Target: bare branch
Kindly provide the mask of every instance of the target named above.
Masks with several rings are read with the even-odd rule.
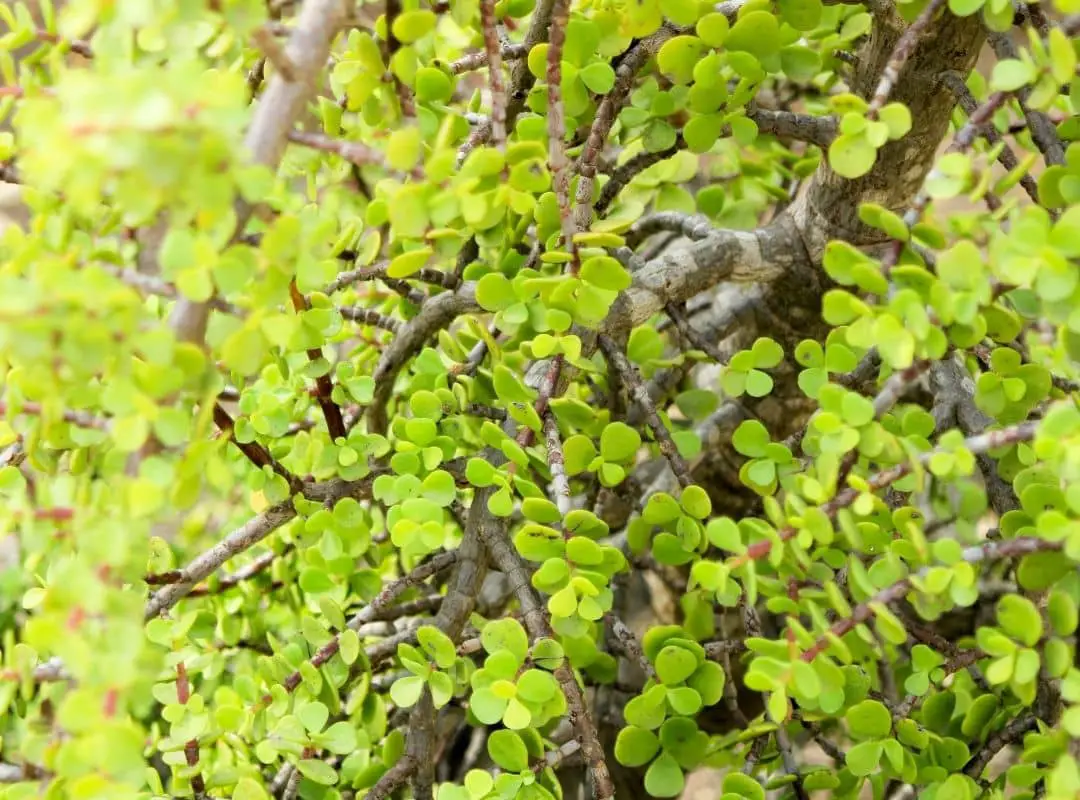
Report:
[[[634,248],[651,235],[663,231],[674,231],[689,239],[698,240],[704,239],[717,230],[707,218],[701,215],[692,215],[674,211],[661,211],[646,215],[633,224],[625,237],[628,248]]]
[[[680,133],[677,138],[675,144],[665,150],[654,152],[643,151],[616,168],[609,179],[604,185],[593,209],[598,216],[603,216],[620,191],[638,175],[653,165],[670,157],[686,146],[685,141]]]
[[[1011,720],[1006,726],[992,736],[980,750],[972,757],[963,770],[964,774],[976,779],[980,778],[983,771],[996,754],[1003,749],[1018,741],[1027,732],[1037,728],[1037,719],[1034,713],[1027,711]]]
[[[320,151],[337,155],[347,161],[358,166],[387,166],[383,153],[359,142],[329,137],[324,134],[296,130],[288,132],[288,140],[292,143]]]
[[[656,678],[656,671],[652,664],[646,657],[641,646],[632,630],[619,618],[609,613],[606,617],[619,648],[624,654],[637,664],[647,678]]]
[[[414,758],[407,754],[401,757],[379,780],[364,796],[364,800],[387,800],[395,791],[406,783],[415,772],[419,765]]]
[[[422,563],[406,575],[391,582],[366,606],[350,618],[346,624],[347,629],[359,630],[362,625],[372,621],[385,612],[398,597],[407,590],[419,585],[432,576],[450,567],[457,559],[457,552],[439,554]],[[324,645],[311,657],[310,662],[315,666],[320,666],[330,660],[340,650],[340,636],[334,636],[328,643]],[[302,682],[302,673],[298,670],[288,676],[282,683],[287,691],[292,691]]]
[[[316,399],[323,413],[329,435],[332,441],[345,437],[347,433],[340,408],[333,399],[333,385],[328,371],[321,371],[316,378]],[[295,312],[299,314],[310,310],[311,304],[307,297],[300,292],[294,278],[289,285],[290,296]],[[307,356],[314,365],[322,361],[324,357],[321,348],[307,349]]]
[[[563,245],[572,256],[571,273],[576,274],[578,267],[574,237],[576,230],[573,220],[569,193],[570,175],[565,143],[566,129],[561,87],[562,75],[562,55],[569,18],[570,0],[555,0],[553,7],[548,49],[546,78],[548,86],[547,130],[549,141],[549,167],[551,171],[553,187],[558,205],[562,233]]]
[[[836,136],[837,123],[834,117],[797,113],[788,111],[763,109],[754,107],[748,110],[747,117],[755,122],[760,134],[766,134],[802,141],[826,149]]]
[[[514,547],[507,538],[504,519],[489,518],[491,522],[482,528],[484,542],[494,563],[509,579],[515,596],[520,604],[526,629],[534,640],[554,637],[546,611],[531,585],[529,571]],[[609,800],[614,797],[614,787],[605,760],[603,748],[600,743],[581,688],[568,662],[564,659],[553,672],[566,697],[570,719],[575,731],[575,737],[581,745],[593,784],[593,795],[596,800]]]
[[[560,513],[564,518],[572,510],[569,480],[566,472],[564,456],[557,423],[553,413],[549,411],[545,414],[543,422],[549,466],[552,475],[551,490]]]
[[[392,63],[396,54],[400,48],[400,43],[393,29],[395,21],[402,10],[401,0],[386,0],[384,22],[386,34],[386,38],[383,44],[383,60],[391,72],[402,113],[406,118],[412,118],[416,116],[416,111],[411,90],[393,71]]]
[[[270,453],[267,449],[257,442],[239,442],[235,437],[234,420],[219,403],[215,403],[213,409],[213,416],[215,424],[244,455],[251,463],[259,469],[268,466],[288,483],[291,491],[296,492],[301,490],[301,480],[280,464]]]
[[[343,318],[366,325],[383,329],[392,333],[399,333],[404,323],[400,321],[382,314],[373,309],[356,306],[347,306],[338,308]]]

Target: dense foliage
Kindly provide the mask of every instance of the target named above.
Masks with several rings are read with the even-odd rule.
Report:
[[[873,0],[862,5],[825,0],[391,0],[373,5],[334,0],[70,0],[65,6],[0,4],[0,174],[20,187],[31,221],[0,233],[0,798],[433,798],[676,797],[697,768],[725,769],[716,792],[726,798],[912,796],[936,800],[1080,797],[1080,676],[1076,654],[1080,576],[1080,144],[1076,0],[1016,6],[1006,0]]]

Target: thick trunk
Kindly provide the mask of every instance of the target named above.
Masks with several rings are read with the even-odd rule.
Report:
[[[967,75],[976,62],[986,34],[978,15],[961,19],[946,11],[930,24],[902,71],[889,99],[908,106],[914,126],[906,136],[881,148],[875,167],[863,177],[851,180],[840,177],[824,163],[787,212],[805,245],[810,267],[793,260],[783,278],[763,287],[747,287],[739,295],[755,294],[736,334],[742,347],[762,335],[778,340],[790,358],[776,371],[774,392],[757,402],[743,397],[744,406],[767,426],[774,441],[782,441],[803,428],[815,405],[797,387],[798,368],[789,356],[801,339],[823,340],[828,331],[820,316],[820,300],[830,281],[820,267],[825,244],[839,238],[860,247],[881,242],[885,235],[858,220],[859,205],[868,201],[901,213],[911,205],[932,166],[940,144],[947,132],[955,99],[940,77],[948,71]],[[694,476],[708,488],[718,511],[738,517],[751,507],[755,500],[738,481],[738,467],[743,460],[730,446],[731,433],[744,418],[742,413],[727,414],[724,424],[708,429],[704,455],[695,466]],[[907,24],[893,11],[880,10],[871,35],[861,51],[852,90],[869,100]],[[723,315],[712,309],[707,316],[715,325]]]

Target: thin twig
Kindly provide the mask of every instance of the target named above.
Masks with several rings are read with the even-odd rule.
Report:
[[[198,769],[199,759],[199,744],[197,739],[193,738],[184,743],[185,760],[189,769],[193,770],[190,780],[191,787],[195,800],[205,800],[206,796],[205,782],[201,773]],[[176,663],[176,672],[177,678],[176,682],[177,702],[181,705],[186,705],[190,698],[190,685],[185,665],[183,661]]]
[[[453,75],[458,75],[485,67],[489,64],[489,55],[486,50],[471,53],[452,62],[448,66],[449,72]],[[513,61],[525,58],[528,54],[528,48],[525,44],[500,44],[500,59],[506,61]]]
[[[963,769],[964,774],[972,778],[978,779],[993,757],[1004,748],[1016,742],[1027,732],[1037,727],[1037,719],[1034,713],[1027,711],[1013,719],[1002,729],[992,736],[986,743],[969,761]]]
[[[579,179],[575,197],[576,208],[575,212],[574,229],[578,231],[587,231],[591,220],[594,184],[602,151],[619,112],[629,96],[636,75],[667,40],[674,36],[674,30],[666,26],[632,46],[620,59],[614,85],[601,102],[594,116],[587,140],[576,164]]]
[[[875,119],[886,104],[895,86],[906,63],[913,53],[918,40],[926,30],[939,11],[945,4],[945,0],[931,0],[919,15],[906,29],[898,40],[888,61],[871,99],[867,113],[868,118]]]
[[[648,392],[648,388],[635,368],[613,339],[602,334],[598,339],[601,350],[611,366],[617,371],[628,390],[643,412],[661,452],[666,459],[680,484],[684,488],[694,483],[686,461],[679,452],[669,432],[663,422]]]
[[[386,166],[385,157],[380,151],[358,142],[341,139],[337,139],[318,133],[295,130],[288,133],[289,142],[313,149],[337,155],[347,161],[358,166]]]
[[[1065,163],[1065,152],[1063,144],[1053,123],[1045,112],[1030,108],[1028,102],[1031,92],[1030,86],[1023,86],[1016,92],[1016,96],[1034,142],[1044,158],[1047,165],[1061,165]],[[987,37],[997,57],[1002,60],[1019,60],[1019,52],[1009,36],[995,31],[990,31]]]
[[[252,34],[252,38],[256,46],[285,81],[294,82],[297,78],[297,68],[286,52],[282,44],[270,29],[264,26],[255,29]]]
[[[339,307],[342,317],[361,324],[382,329],[395,334],[399,332],[403,322],[380,313],[373,309],[356,306]]]
[[[874,606],[886,606],[903,598],[913,587],[913,581],[927,574],[931,568],[927,566],[916,575],[904,578],[881,590],[871,598],[854,608],[851,615],[834,623],[829,630],[828,635],[823,635],[800,656],[803,661],[809,663],[828,648],[832,641],[843,636],[875,614]],[[1018,537],[1013,539],[993,541],[963,549],[961,559],[968,563],[977,563],[1028,554],[1036,552],[1061,549],[1062,542],[1054,542],[1033,537]]]
[[[578,268],[574,238],[576,232],[570,202],[570,175],[565,143],[566,129],[561,87],[562,75],[562,56],[569,19],[570,0],[555,0],[553,9],[547,58],[547,129],[549,140],[549,168],[552,174],[553,188],[557,201],[563,241],[563,245],[572,256],[571,273],[576,274]]]
[[[559,511],[563,518],[572,511],[570,487],[565,465],[565,460],[557,423],[553,413],[549,410],[544,417],[543,424],[545,436],[549,468],[551,472],[551,493],[554,497]]]
[[[348,620],[346,625],[347,629],[357,630],[364,624],[372,621],[381,614],[404,592],[454,564],[457,558],[457,552],[446,552],[437,555],[424,562],[406,575],[399,578],[384,587],[372,601]],[[340,650],[340,636],[334,636],[328,643],[319,648],[309,661],[313,666],[318,667],[330,660]],[[292,692],[302,681],[302,673],[297,669],[283,680],[282,684],[287,691]]]
[[[316,378],[316,399],[322,411],[332,442],[347,436],[348,432],[345,427],[341,409],[333,399],[333,385],[328,371],[323,371]],[[300,292],[294,278],[289,285],[290,296],[294,309],[298,315],[310,310],[311,304],[307,297]],[[312,348],[307,350],[307,356],[312,363],[317,363],[322,361],[324,357],[321,348]]]
[[[971,453],[977,455],[995,449],[1029,440],[1034,437],[1038,422],[1026,422],[1011,427],[995,430],[965,439],[963,445]],[[866,481],[867,491],[872,492],[885,488],[911,472],[914,467],[913,462],[904,462],[875,474]],[[848,487],[819,508],[830,518],[843,508],[850,506],[863,492],[853,487]],[[731,566],[738,566],[752,560],[758,560],[767,556],[773,548],[773,539],[763,539],[751,544],[744,553],[733,558]],[[794,538],[801,529],[790,526],[779,531],[776,540],[782,543]],[[936,449],[920,454],[918,462],[925,465],[933,456],[942,451]]]
[[[1011,172],[1019,166],[1018,158],[1011,148],[992,125],[982,127],[981,134],[992,147],[1002,145],[997,158],[1002,167]],[[979,106],[962,77],[956,73],[948,73],[943,76],[943,81],[953,93],[965,113],[971,116]],[[1033,177],[1026,173],[1020,179],[1020,184],[1035,203],[1039,203],[1037,185]]]
[[[400,43],[393,29],[395,21],[402,10],[401,0],[386,0],[384,22],[386,34],[383,50],[383,58],[386,65],[391,71],[402,114],[407,118],[415,118],[416,110],[411,90],[393,71],[392,63],[397,52],[400,48]]]
[[[493,139],[497,148],[505,148],[507,132],[506,127],[506,95],[502,67],[501,48],[496,27],[495,10],[495,0],[479,0],[479,5],[481,28],[485,46],[489,75],[492,112],[491,113]]]
[[[623,621],[613,614],[608,613],[605,617],[611,627],[611,631],[621,651],[639,666],[646,678],[656,678],[656,672],[654,666],[646,657],[635,634]]]
[[[678,151],[686,146],[683,137],[679,134],[675,144],[663,150],[655,152],[643,151],[616,168],[601,190],[594,207],[595,212],[599,217],[603,215],[622,189],[638,175],[650,167],[675,155]]]
[[[240,442],[235,438],[234,421],[232,417],[219,403],[215,403],[213,409],[213,418],[215,424],[243,454],[251,463],[259,469],[269,466],[274,472],[285,480],[293,493],[301,490],[301,480],[279,463],[270,453],[267,449],[257,442]]]

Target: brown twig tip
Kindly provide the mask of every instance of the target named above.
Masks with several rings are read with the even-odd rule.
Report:
[[[270,28],[264,26],[255,29],[252,34],[252,39],[254,43],[285,81],[290,82],[296,81],[298,72],[295,64],[286,52],[282,43]]]
[[[45,42],[57,45],[70,51],[86,59],[93,59],[94,55],[93,51],[89,43],[81,40],[65,39],[57,34],[42,29],[38,29],[35,34],[35,38]]]
[[[348,436],[341,409],[333,399],[333,384],[329,374],[323,373],[316,378],[316,399],[322,411],[332,441]],[[299,291],[296,282],[292,280],[289,287],[292,304],[296,313],[300,314],[310,309],[310,303],[307,297]],[[307,356],[312,363],[318,362],[324,357],[321,348],[307,349]]]

